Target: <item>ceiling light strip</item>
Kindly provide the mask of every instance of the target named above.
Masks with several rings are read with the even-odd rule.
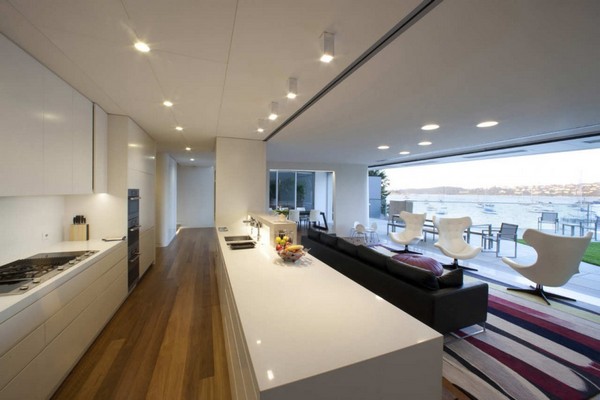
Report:
[[[417,22],[429,12],[444,0],[427,0],[422,2],[412,11],[381,38],[346,68],[328,84],[294,113],[268,135],[263,141],[268,141],[312,106],[334,88],[389,44],[401,34]]]

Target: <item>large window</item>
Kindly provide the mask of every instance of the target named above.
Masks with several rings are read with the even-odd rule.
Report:
[[[310,210],[314,208],[315,186],[315,173],[303,171],[282,171],[272,170],[270,173],[270,184],[269,205],[271,209],[282,208],[295,209],[300,207],[306,210]]]

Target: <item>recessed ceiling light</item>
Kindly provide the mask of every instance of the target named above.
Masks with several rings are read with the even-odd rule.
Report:
[[[332,61],[334,57],[334,34],[327,32],[323,32],[323,51],[322,55],[320,59],[321,62],[328,63]]]
[[[257,127],[257,131],[258,133],[262,133],[264,132],[264,128],[260,127],[258,129]]]
[[[195,161],[195,159],[194,158],[190,158],[190,161]]]
[[[146,53],[150,51],[150,48],[146,43],[139,41],[135,43],[134,46],[137,50],[141,52]]]
[[[265,130],[265,120],[263,119],[259,119],[258,121],[257,130],[255,130],[259,133],[263,133]]]
[[[187,151],[191,151],[191,147],[186,147],[185,150]]]
[[[421,129],[424,130],[428,131],[431,130],[435,130],[439,128],[440,126],[436,124],[429,124],[422,126]]]
[[[398,153],[401,155],[406,155],[410,154],[410,151],[402,151]]]
[[[381,145],[377,147],[379,148],[377,149],[384,150],[388,149],[391,147],[387,145]]]
[[[492,127],[498,125],[498,122],[496,121],[485,121],[478,124],[477,123],[477,127],[481,128]]]
[[[178,131],[183,131],[183,128],[180,126],[176,126],[175,130],[176,129]]]
[[[422,141],[417,144],[420,146],[428,146],[432,144],[432,142],[430,141]]]
[[[278,117],[278,103],[276,102],[272,102],[271,104],[271,108],[270,113],[268,117],[269,120],[273,121],[277,119]]]
[[[173,103],[171,101],[167,100],[166,99],[163,103],[164,106],[168,107],[172,107],[173,105]]]

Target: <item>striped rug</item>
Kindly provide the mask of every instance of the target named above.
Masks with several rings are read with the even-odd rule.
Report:
[[[490,289],[487,328],[485,332],[465,339],[445,338],[443,372],[444,377],[474,399],[486,400],[499,399],[553,399],[568,400],[600,398],[600,320],[594,312],[582,319],[580,310],[577,315],[523,299],[500,290]],[[466,330],[458,335],[468,334]]]

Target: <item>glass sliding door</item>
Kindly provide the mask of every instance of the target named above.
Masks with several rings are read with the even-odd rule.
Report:
[[[281,171],[271,170],[270,175],[269,206],[273,209],[282,208],[295,209],[302,206],[305,210],[310,210],[314,208],[315,202],[315,173],[303,171]]]

